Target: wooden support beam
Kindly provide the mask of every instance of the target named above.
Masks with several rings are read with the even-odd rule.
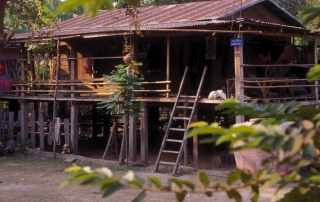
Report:
[[[78,106],[74,101],[71,106],[71,132],[70,136],[71,140],[71,146],[73,153],[74,154],[78,154]]]
[[[8,125],[8,133],[11,140],[14,138],[14,133],[12,125],[14,121],[14,112],[9,112],[9,118],[8,122],[9,120]]]
[[[143,164],[148,164],[148,128],[148,108],[146,103],[145,102],[141,105],[143,105],[143,110],[140,123],[141,125],[141,130],[140,141],[141,147],[140,145],[141,151],[141,162],[145,163]]]
[[[240,86],[242,86],[243,76],[243,47],[241,46],[237,46],[235,47],[234,48],[234,57],[235,75],[235,99],[243,103],[244,95],[244,89]],[[244,122],[244,116],[237,116],[236,119],[236,123],[240,123]],[[242,33],[241,33],[233,35],[236,38],[242,38]]]
[[[136,129],[137,125],[136,122],[136,118],[130,116],[129,119],[129,160],[135,162],[136,162],[137,144],[136,145],[137,139],[137,133]]]
[[[26,142],[28,139],[28,105],[27,101],[23,100],[20,100],[21,114],[21,142],[27,143]]]

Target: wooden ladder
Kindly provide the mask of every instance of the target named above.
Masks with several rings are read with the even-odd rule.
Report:
[[[188,73],[189,67],[187,66],[184,72],[176,98],[167,126],[158,156],[154,168],[154,172],[158,172],[159,165],[170,165],[174,167],[172,174],[175,176],[180,175],[177,173],[179,165],[186,143],[186,135],[188,131],[187,127],[191,122],[196,109],[199,97],[205,77],[207,70],[207,66],[205,66],[197,91],[196,96],[181,95],[182,90]],[[176,161],[174,162],[161,161],[162,153],[167,153],[177,155]],[[174,139],[168,138],[170,131],[179,132],[183,132],[183,139]],[[178,151],[174,150],[169,150],[165,149],[167,141],[168,142],[180,144],[180,148]],[[172,128],[173,120],[182,120],[188,123],[182,128]],[[174,116],[178,108],[184,110],[184,117]],[[190,112],[188,116],[188,112]],[[191,105],[188,104],[193,104]]]

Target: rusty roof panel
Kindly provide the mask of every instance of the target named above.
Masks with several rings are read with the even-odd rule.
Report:
[[[141,30],[155,29],[176,28],[198,26],[212,24],[227,23],[231,21],[218,20],[240,10],[262,2],[264,3],[274,10],[276,9],[281,10],[290,22],[289,24],[294,27],[304,27],[297,19],[292,19],[292,16],[286,15],[286,11],[284,11],[271,0],[221,0],[219,1],[214,1],[194,2],[181,4],[157,6],[139,7],[138,20],[140,24]],[[95,19],[88,17],[80,16],[58,23],[60,30],[55,32],[55,36],[64,36],[88,34],[105,32],[106,33],[121,31],[128,31],[134,28],[131,21],[131,17],[125,15],[126,9],[117,9],[113,10],[101,10]],[[17,34],[15,38],[18,39],[22,39],[27,38],[28,34]]]

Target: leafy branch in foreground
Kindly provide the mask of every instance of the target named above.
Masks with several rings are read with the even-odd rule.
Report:
[[[227,196],[237,201],[243,201],[239,189],[247,187],[251,189],[251,201],[258,201],[259,195],[267,188],[277,186],[273,200],[277,199],[282,190],[290,184],[291,191],[284,195],[279,201],[307,201],[320,198],[320,174],[317,166],[319,163],[315,152],[316,148],[320,148],[320,131],[318,128],[320,116],[309,116],[320,111],[314,106],[305,107],[293,102],[289,102],[284,104],[273,104],[263,107],[257,107],[254,102],[242,104],[233,100],[226,100],[217,107],[224,108],[226,113],[230,114],[231,116],[246,115],[250,118],[263,118],[254,123],[235,125],[229,128],[225,128],[220,126],[216,123],[209,124],[205,122],[200,122],[194,123],[189,126],[193,130],[188,134],[188,138],[198,135],[204,136],[200,143],[210,143],[214,142],[218,145],[225,142],[230,143],[230,149],[234,152],[250,149],[259,149],[269,154],[267,158],[263,160],[260,171],[253,173],[245,169],[237,169],[229,174],[226,180],[226,185],[211,182],[209,177],[203,172],[198,172],[196,175],[198,183],[182,180],[178,178],[169,178],[167,183],[164,186],[162,181],[155,177],[143,179],[135,178],[131,171],[121,179],[115,179],[108,176],[98,177],[97,170],[92,171],[87,168],[73,167],[65,171],[73,171],[72,176],[65,181],[63,185],[73,182],[78,182],[82,185],[91,185],[100,186],[104,197],[108,196],[121,188],[131,186],[141,189],[140,194],[132,201],[140,201],[151,191],[171,192],[175,194],[177,201],[183,201],[187,193],[203,194],[209,197],[218,192],[226,192]],[[277,172],[278,167],[287,165],[290,167],[289,172]],[[300,168],[305,166],[312,167],[302,178]],[[241,146],[234,146],[239,141],[246,142]],[[277,167],[270,169],[275,162]],[[304,155],[300,155],[303,151]]]

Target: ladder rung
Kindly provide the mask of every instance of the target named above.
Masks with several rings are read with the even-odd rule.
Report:
[[[184,140],[172,139],[168,139],[165,141],[170,142],[182,143],[183,141]]]
[[[173,162],[171,162],[159,161],[159,164],[166,165],[170,165],[174,166],[176,164]]]
[[[191,118],[187,117],[173,117],[174,121],[175,119],[178,120],[189,120]]]
[[[176,131],[183,131],[183,132],[187,130],[184,128],[169,128],[169,130]]]
[[[193,107],[191,106],[178,106],[175,108],[184,109],[193,109]]]
[[[165,153],[179,154],[179,151],[165,150],[161,151]]]

